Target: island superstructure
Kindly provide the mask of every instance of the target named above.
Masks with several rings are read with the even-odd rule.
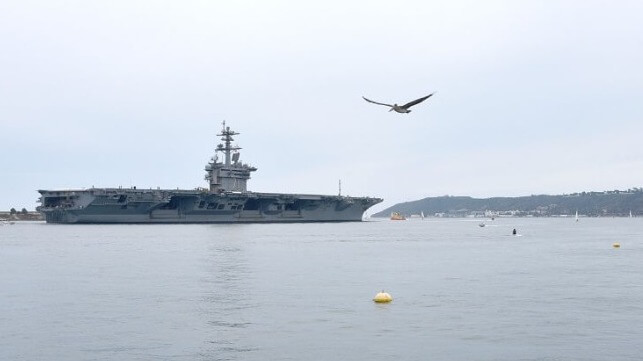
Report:
[[[205,166],[205,178],[208,182],[209,188],[197,188],[193,190],[184,190],[121,188],[96,188],[69,190],[39,190],[41,205],[36,209],[42,213],[48,223],[250,223],[273,222],[334,222],[361,221],[364,212],[373,205],[382,202],[381,198],[365,197],[353,197],[338,195],[319,195],[251,192],[247,190],[247,182],[251,174],[258,169],[240,160],[240,147],[232,144],[235,135],[239,135],[223,123],[223,129],[219,135],[222,141],[215,149],[215,154]],[[219,161],[219,154],[224,158]]]

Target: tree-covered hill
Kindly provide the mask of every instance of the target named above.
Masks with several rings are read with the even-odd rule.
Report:
[[[406,215],[423,213],[428,216],[438,215],[455,217],[459,216],[504,214],[518,216],[540,216],[571,215],[577,213],[588,216],[629,216],[630,210],[634,216],[643,215],[643,188],[634,188],[626,191],[586,192],[561,195],[535,195],[520,197],[498,197],[481,199],[464,196],[452,196],[430,197],[414,201],[397,204],[373,215],[375,217],[389,217],[391,212],[399,212]]]

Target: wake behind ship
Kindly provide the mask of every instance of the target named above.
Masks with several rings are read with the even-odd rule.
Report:
[[[215,154],[205,168],[209,189],[181,190],[105,188],[94,188],[79,190],[39,190],[41,205],[36,209],[43,214],[47,223],[250,223],[273,222],[334,222],[361,221],[364,212],[373,205],[382,202],[381,198],[272,193],[259,193],[247,191],[247,181],[256,168],[240,161],[240,147],[232,146],[233,136],[239,135],[223,123],[223,129],[219,135],[223,142],[216,147]],[[219,153],[223,153],[223,160],[219,161]]]

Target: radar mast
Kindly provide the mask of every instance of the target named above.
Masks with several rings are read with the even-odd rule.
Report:
[[[226,127],[225,119],[222,123],[222,129],[221,133],[216,135],[221,137],[221,139],[224,143],[219,145],[216,150],[224,153],[224,161],[226,166],[231,166],[231,151],[238,151],[242,149],[241,147],[235,146],[230,145],[234,140],[233,136],[241,134],[240,133],[230,130],[230,126]]]

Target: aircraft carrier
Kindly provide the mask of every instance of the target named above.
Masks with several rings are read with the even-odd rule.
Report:
[[[247,181],[257,168],[240,161],[240,147],[231,145],[235,136],[240,134],[229,129],[223,121],[223,129],[219,135],[222,141],[215,149],[215,154],[205,167],[209,188],[197,188],[193,190],[182,190],[122,188],[94,188],[74,190],[39,190],[40,195],[38,211],[42,213],[47,223],[63,223],[67,224],[84,223],[258,223],[281,222],[336,222],[361,221],[365,211],[374,205],[383,201],[379,198],[365,197],[351,197],[339,195],[318,195],[251,192],[247,190]],[[219,154],[223,154],[223,159],[219,162]]]

